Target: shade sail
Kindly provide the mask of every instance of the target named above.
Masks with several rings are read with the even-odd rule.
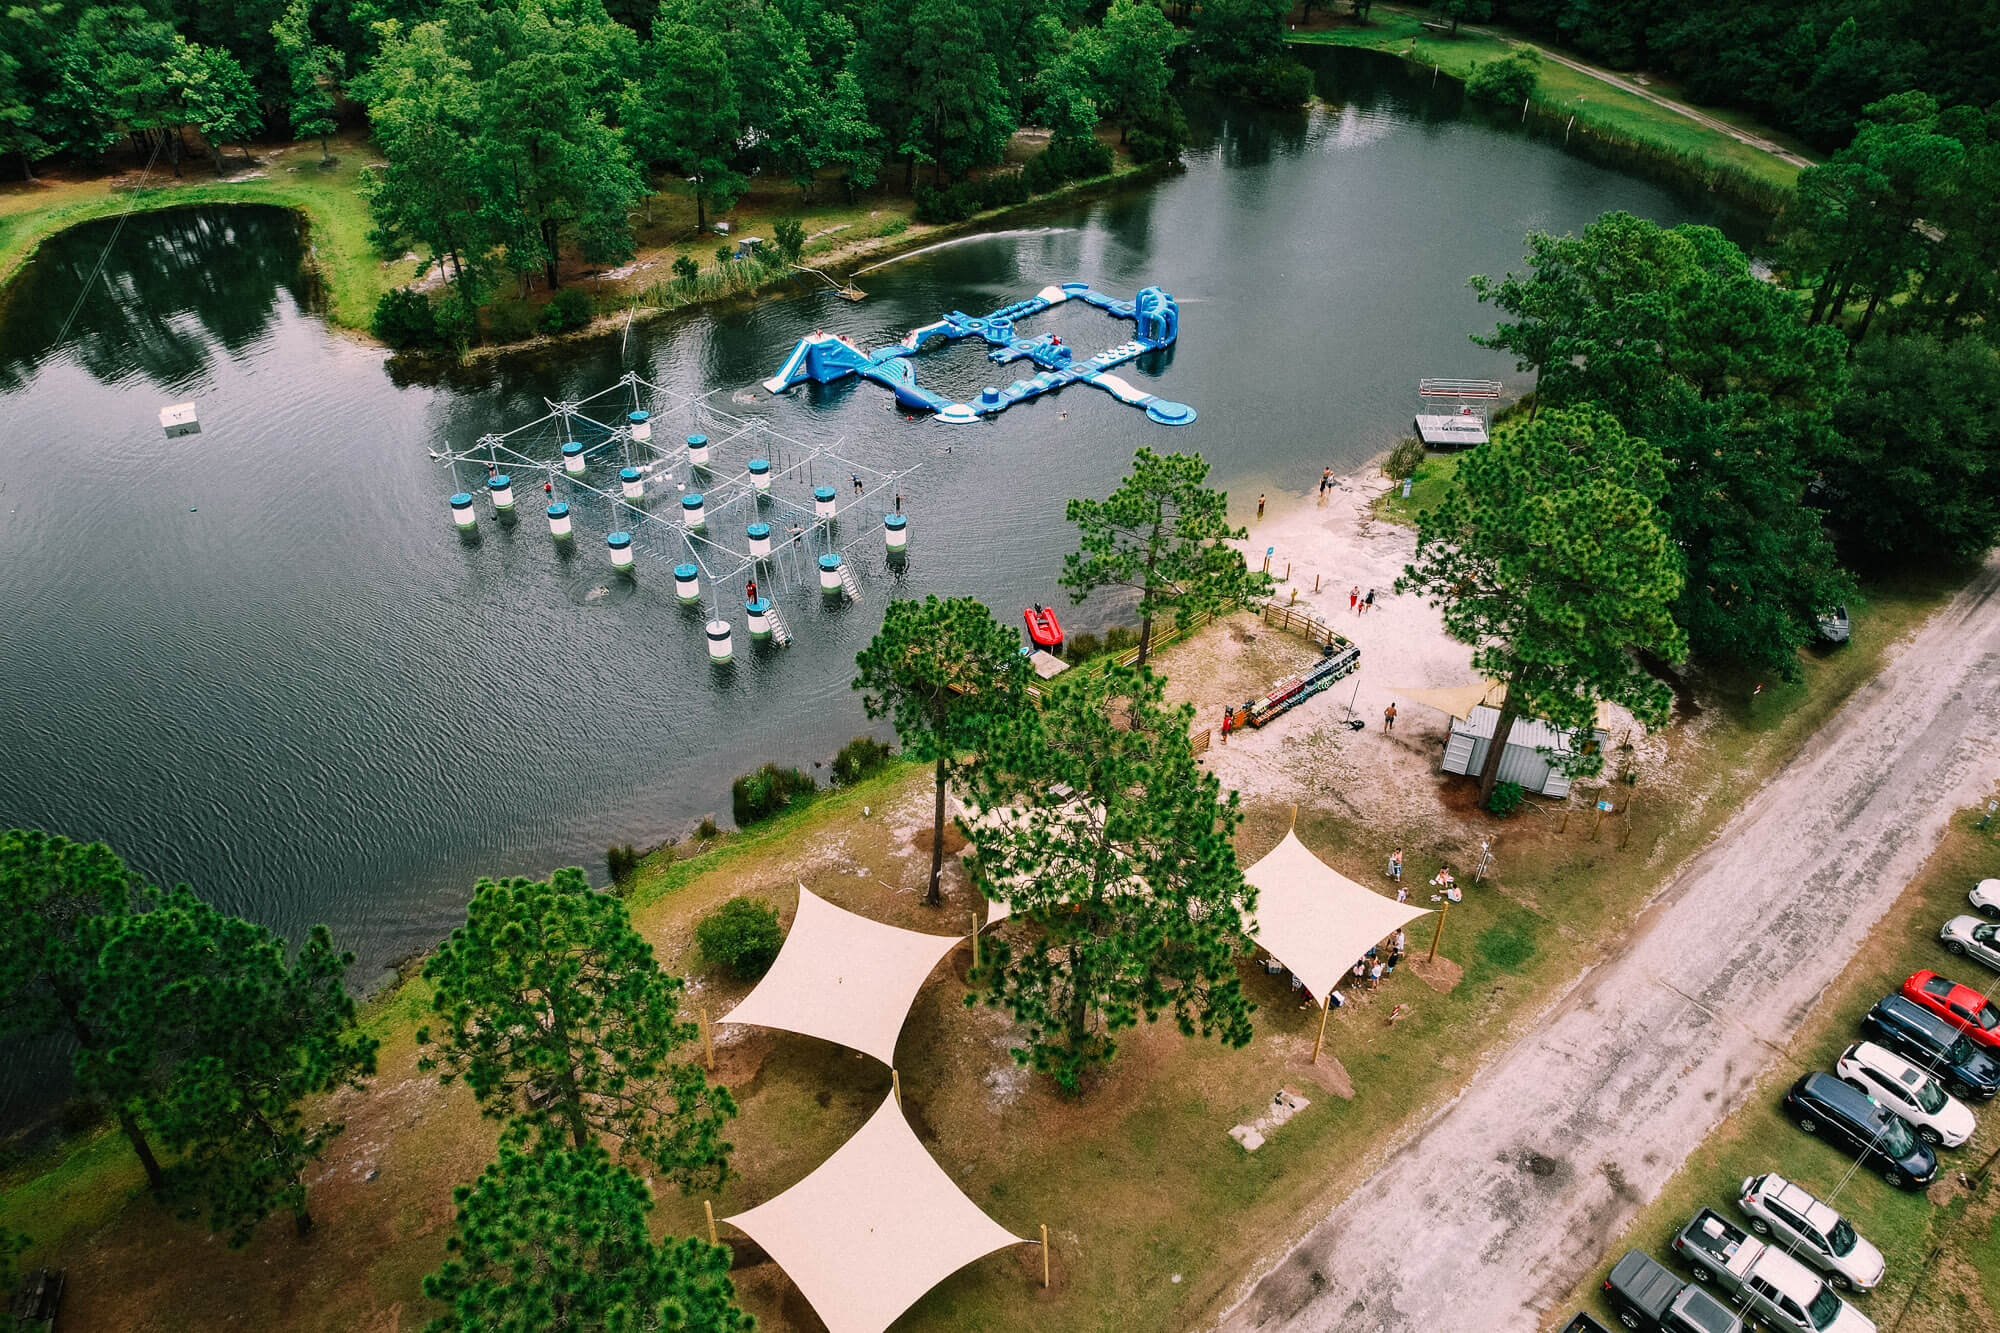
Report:
[[[924,934],[879,923],[839,908],[800,885],[798,910],[779,955],[761,982],[721,1021],[768,1026],[825,1039],[865,1052],[892,1066],[897,1037],[917,992],[939,960],[964,938]]]
[[[726,1219],[761,1245],[791,1278],[832,1333],[881,1333],[920,1297],[959,1268],[1002,1247],[1024,1242],[989,1218],[963,1194],[920,1144],[892,1096],[844,1146],[804,1180],[765,1204]]]
[[[1296,975],[1312,995],[1323,1003],[1350,967],[1372,946],[1430,909],[1419,908],[1365,888],[1326,866],[1290,832],[1273,850],[1245,871],[1245,879],[1259,891],[1251,938]]]
[[[1506,701],[1508,690],[1505,684],[1490,678],[1460,686],[1431,689],[1403,688],[1392,689],[1391,693],[1410,701],[1436,708],[1462,721],[1468,720],[1475,708],[1483,706],[1497,709]],[[1596,705],[1596,729],[1609,731],[1615,724],[1611,705],[1601,702]]]

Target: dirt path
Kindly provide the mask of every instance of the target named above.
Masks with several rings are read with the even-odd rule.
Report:
[[[1639,919],[1621,950],[1553,1000],[1534,1026],[1271,1269],[1222,1320],[1224,1330],[1533,1330],[1548,1304],[1570,1290],[1637,1210],[1752,1088],[1819,995],[1936,846],[1948,816],[1989,789],[2000,745],[2000,560],[1998,556],[1675,877]]]

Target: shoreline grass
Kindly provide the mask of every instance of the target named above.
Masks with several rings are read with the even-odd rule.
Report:
[[[1620,161],[1670,173],[1766,212],[1775,213],[1792,193],[1799,168],[1755,147],[1555,61],[1543,60],[1529,111],[1541,131],[1582,135],[1587,145]],[[1466,30],[1451,38],[1425,28],[1421,17],[1392,11],[1368,26],[1344,26],[1291,34],[1291,41],[1300,45],[1336,46],[1378,51],[1433,68],[1462,81],[1478,66],[1534,44]],[[1743,118],[1708,112],[1735,123]]]

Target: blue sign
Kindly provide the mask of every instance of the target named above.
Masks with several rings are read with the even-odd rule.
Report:
[[[1596,803],[1597,809],[1601,812],[1609,812],[1613,810],[1613,805],[1609,800],[1600,800]]]

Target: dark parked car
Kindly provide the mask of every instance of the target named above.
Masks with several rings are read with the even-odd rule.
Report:
[[[1870,1038],[1940,1078],[1952,1094],[1966,1100],[1991,1100],[2000,1090],[2000,1056],[1974,1045],[1966,1036],[1940,1018],[1899,994],[1891,994],[1876,1004],[1860,1025]]]
[[[1927,1187],[1936,1174],[1937,1158],[1906,1121],[1859,1090],[1828,1073],[1814,1071],[1797,1080],[1783,1099],[1784,1109],[1802,1129],[1850,1151],[1867,1164],[1879,1170],[1885,1180],[1902,1189],[1921,1190]]]
[[[1606,1327],[1587,1313],[1579,1312],[1562,1328],[1561,1333],[1611,1333]]]
[[[1640,1250],[1629,1250],[1612,1269],[1602,1288],[1622,1327],[1642,1333],[1742,1333],[1743,1323],[1713,1296],[1695,1283],[1685,1282]]]

